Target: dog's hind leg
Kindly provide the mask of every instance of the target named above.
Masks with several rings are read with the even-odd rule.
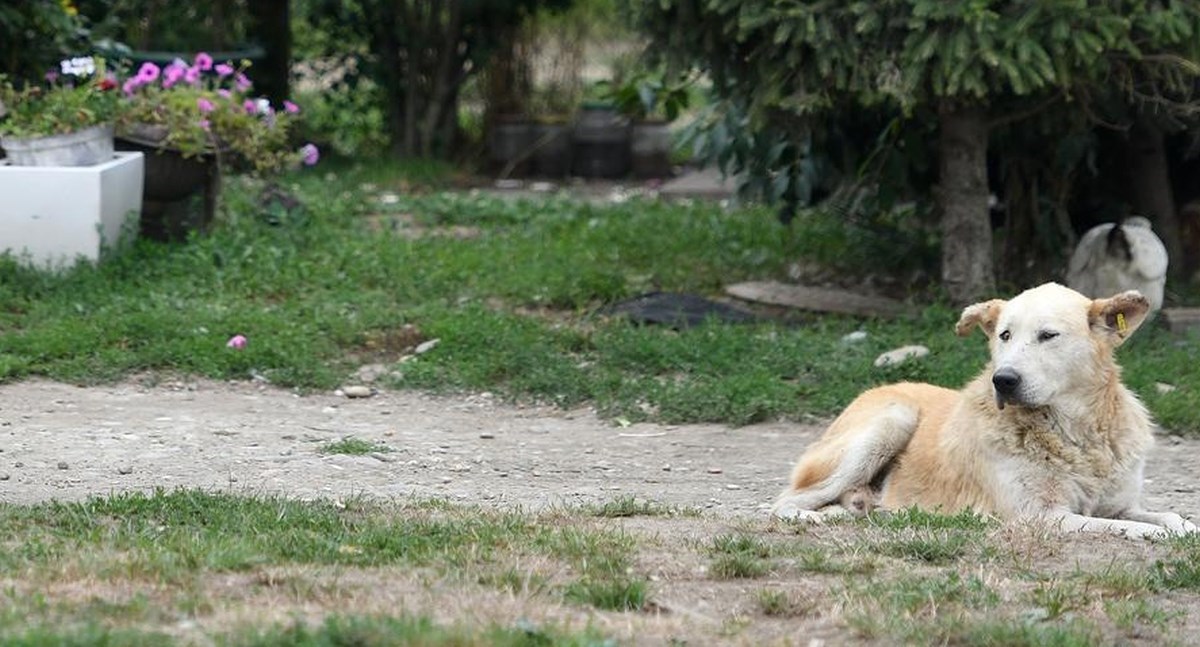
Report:
[[[906,398],[864,399],[851,404],[831,425],[824,435],[802,455],[793,471],[790,485],[776,500],[771,512],[777,517],[819,522],[830,513],[841,512],[838,508],[822,509],[839,501],[843,495],[854,489],[868,486],[905,449],[917,426],[920,411],[916,402]]]

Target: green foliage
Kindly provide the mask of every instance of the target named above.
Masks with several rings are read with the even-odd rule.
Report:
[[[35,137],[70,133],[111,122],[118,115],[121,104],[119,91],[113,82],[105,79],[105,66],[102,60],[93,63],[91,58],[84,58],[95,71],[71,76],[58,74],[58,78],[44,86],[40,84],[31,84],[19,89],[0,75],[0,103],[8,108],[8,116],[0,121],[0,133],[20,137]]]
[[[245,47],[255,37],[251,32],[253,27],[248,6],[253,0],[215,0],[201,5],[163,0],[76,0],[80,13],[88,18],[95,38],[110,43],[120,43],[141,51],[192,53],[199,51],[219,52]]]
[[[706,203],[687,205],[640,201],[609,205],[563,199],[517,200],[480,195],[414,192],[381,202],[415,182],[445,182],[445,167],[426,164],[377,164],[284,177],[309,216],[272,224],[261,215],[260,183],[233,178],[225,184],[223,218],[211,234],[173,247],[146,241],[96,267],[85,265],[59,275],[25,269],[12,259],[0,259],[0,375],[5,382],[36,375],[83,384],[115,380],[136,372],[178,372],[219,379],[266,378],[278,386],[332,390],[364,362],[386,362],[401,375],[380,386],[449,392],[487,390],[508,398],[576,406],[589,402],[607,417],[671,422],[716,421],[734,424],[835,413],[868,386],[906,379],[959,387],[981,370],[987,354],[982,337],[959,339],[951,332],[957,313],[943,306],[914,303],[907,317],[891,321],[808,315],[736,326],[713,323],[682,331],[595,316],[592,311],[603,304],[655,290],[715,295],[729,282],[782,274],[795,259],[844,262],[839,271],[852,274],[861,260],[872,273],[897,272],[908,259],[862,230],[848,236],[831,213],[804,212],[791,235],[781,235],[771,213],[761,209],[726,210]],[[1169,430],[1200,431],[1200,376],[1193,370],[1200,339],[1175,337],[1157,327],[1146,327],[1119,351],[1126,380]],[[370,338],[417,325],[425,338],[442,340],[435,350],[400,364],[400,347],[368,360]],[[871,365],[877,354],[908,343],[922,343],[933,351],[928,358],[883,370]],[[843,345],[841,337],[860,328],[869,335],[862,344]],[[224,347],[235,333],[250,340],[241,352]],[[1154,382],[1174,383],[1178,390],[1160,395]],[[453,236],[451,227],[464,228],[471,236]]]
[[[488,65],[523,19],[540,8],[565,6],[565,0],[400,0],[356,0],[349,2],[326,0],[307,0],[298,4],[297,17],[310,25],[298,33],[306,39],[300,48],[311,56],[333,64],[346,88],[375,87],[379,91],[360,96],[337,95],[342,107],[358,108],[357,116],[374,117],[358,99],[375,98],[393,151],[405,156],[448,157],[458,134],[458,110],[460,93],[466,83]]]
[[[1197,110],[1195,81],[1200,69],[1200,12],[1195,2],[1145,3],[1132,0],[1105,3],[906,0],[894,2],[776,2],[769,0],[664,0],[657,2],[626,2],[627,10],[652,42],[648,50],[675,71],[700,70],[713,80],[714,108],[696,123],[693,139],[698,157],[741,179],[743,197],[783,203],[785,222],[796,205],[806,205],[843,185],[879,189],[885,210],[897,200],[928,200],[935,183],[929,171],[938,154],[927,142],[933,125],[965,108],[985,108],[991,126],[1002,124],[1019,131],[1029,116],[1052,111],[1051,134],[1018,132],[1014,139],[1031,139],[1029,148],[1008,151],[998,166],[1007,174],[1031,157],[1042,164],[1035,176],[1014,176],[1013,185],[1028,187],[1029,205],[1009,195],[1021,221],[1051,247],[1058,226],[1026,222],[1037,214],[1065,210],[1071,194],[1070,179],[1087,168],[1079,157],[1068,155],[1071,142],[1098,122],[1128,124],[1143,113],[1176,128],[1193,122]],[[1019,267],[1040,255],[1031,250],[1021,257],[1004,260]],[[1022,238],[1014,247],[1034,247]]]
[[[621,113],[636,119],[661,118],[668,122],[673,121],[687,108],[690,100],[689,92],[693,80],[688,77],[674,82],[664,74],[654,74],[648,71],[642,70],[625,78],[601,82],[600,97],[614,104]]]
[[[59,60],[80,50],[83,25],[72,2],[57,0],[31,0],[29,1],[0,3],[0,75],[6,75],[21,82],[40,82],[46,72],[55,70]]]
[[[659,53],[679,67],[701,67],[713,74],[715,87],[749,100],[752,115],[764,120],[772,109],[801,116],[835,108],[847,97],[859,104],[891,103],[906,111],[944,101],[989,103],[998,97],[1034,95],[1105,83],[1131,89],[1136,81],[1153,81],[1164,91],[1182,93],[1194,72],[1195,34],[1200,34],[1200,16],[1188,2],[1153,6],[1141,2],[1091,3],[1079,1],[1048,4],[1039,2],[941,2],[937,0],[905,0],[901,2],[790,3],[729,1],[665,0],[631,7],[639,23],[656,42]],[[1139,65],[1150,74],[1138,78]]]

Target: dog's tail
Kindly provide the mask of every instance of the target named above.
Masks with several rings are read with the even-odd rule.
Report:
[[[794,468],[788,488],[781,493],[773,507],[773,514],[783,517],[795,517],[806,511],[814,511],[836,502],[848,491],[865,486],[878,486],[884,475],[895,459],[906,447],[917,427],[920,412],[919,403],[901,393],[890,393],[889,387],[883,387],[863,394],[836,419],[822,437],[807,450]]]

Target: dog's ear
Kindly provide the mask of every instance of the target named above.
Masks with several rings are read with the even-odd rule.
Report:
[[[1145,320],[1150,308],[1149,301],[1136,290],[1130,290],[1106,299],[1096,299],[1092,301],[1088,313],[1089,325],[1093,331],[1110,339],[1114,346],[1118,346],[1136,330]]]
[[[988,301],[975,304],[968,306],[964,309],[955,329],[957,336],[967,336],[977,324],[989,338],[993,335],[997,319],[1006,301],[1001,299],[993,299]]]

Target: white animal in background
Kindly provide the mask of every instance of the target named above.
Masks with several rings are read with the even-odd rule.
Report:
[[[1071,256],[1067,277],[1069,287],[1089,297],[1096,298],[1136,289],[1149,300],[1151,313],[1161,309],[1168,265],[1168,255],[1164,244],[1152,230],[1150,220],[1136,215],[1126,219],[1119,224],[1109,223],[1096,226],[1085,233]]]

